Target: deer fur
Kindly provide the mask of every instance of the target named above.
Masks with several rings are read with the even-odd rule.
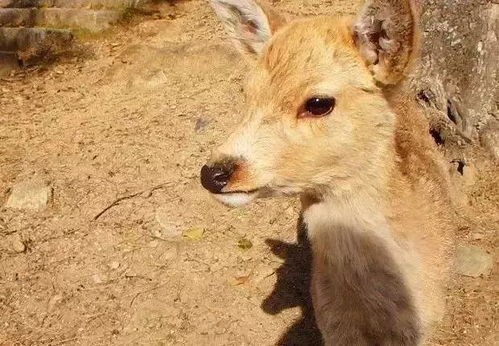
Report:
[[[326,345],[423,345],[444,312],[444,290],[448,270],[452,223],[451,190],[446,166],[430,136],[427,122],[407,92],[404,81],[418,57],[419,35],[417,28],[417,6],[410,0],[368,0],[356,17],[320,17],[288,20],[276,15],[268,6],[253,0],[211,0],[212,5],[222,20],[236,47],[249,61],[251,69],[246,86],[247,111],[241,125],[213,154],[208,165],[236,159],[237,167],[223,193],[213,195],[222,202],[234,206],[247,203],[258,197],[277,195],[300,196],[313,254],[312,281],[311,290],[316,319]],[[331,114],[320,118],[298,118],[297,113],[307,99],[315,95],[333,96],[337,102]]]

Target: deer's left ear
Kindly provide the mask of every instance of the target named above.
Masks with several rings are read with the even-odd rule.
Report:
[[[414,0],[368,0],[355,21],[353,27],[353,36],[360,53],[371,71],[376,81],[384,85],[394,85],[403,79],[410,71],[411,64],[418,58],[419,50],[419,34],[417,20],[419,10]]]
[[[247,57],[254,58],[258,56],[266,43],[278,29],[281,26],[285,23],[285,19],[276,13],[267,5],[263,1],[249,0],[211,0],[211,4],[217,14],[224,24],[227,31],[237,49]]]

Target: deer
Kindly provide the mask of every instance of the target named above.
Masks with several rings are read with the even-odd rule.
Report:
[[[242,206],[256,199],[277,196],[300,197],[303,217],[312,251],[311,285],[310,289],[316,322],[326,345],[426,345],[445,313],[445,291],[451,260],[453,222],[452,191],[447,164],[429,133],[429,124],[412,96],[409,81],[419,58],[421,36],[418,28],[419,6],[414,0],[367,0],[355,16],[323,16],[292,18],[279,13],[261,0],[211,0],[211,6],[221,20],[233,44],[247,62],[249,71],[244,90],[246,100],[244,115],[238,127],[213,153],[200,172],[201,185],[217,200],[231,207]]]

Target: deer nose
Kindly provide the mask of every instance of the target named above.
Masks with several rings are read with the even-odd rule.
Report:
[[[212,166],[204,165],[201,170],[201,183],[203,187],[212,193],[217,194],[221,193],[222,189],[228,184],[233,173],[235,169],[235,164],[231,162],[224,162],[226,163],[216,164]]]

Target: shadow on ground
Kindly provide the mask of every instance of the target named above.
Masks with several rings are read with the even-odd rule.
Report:
[[[297,243],[288,243],[273,239],[268,239],[265,241],[275,255],[286,261],[276,270],[277,277],[277,281],[273,291],[263,302],[261,306],[266,313],[273,315],[277,314],[288,308],[300,307],[302,312],[302,317],[291,326],[288,329],[281,337],[277,344],[280,346],[304,345],[315,346],[322,346],[323,344],[320,332],[316,326],[309,288],[310,287],[312,254],[309,242],[306,235],[306,229],[300,217],[297,227]]]

